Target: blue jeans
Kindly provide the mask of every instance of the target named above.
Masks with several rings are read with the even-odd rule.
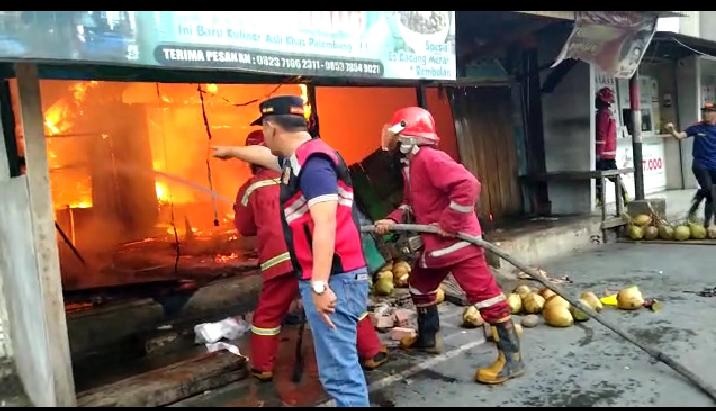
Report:
[[[337,298],[336,311],[330,317],[336,328],[332,329],[323,322],[313,303],[313,294],[310,281],[300,281],[299,286],[305,312],[312,333],[320,380],[324,389],[339,407],[352,406],[370,406],[365,377],[357,354],[357,324],[359,316],[365,312],[367,307],[368,284],[366,269],[330,275],[329,286]]]

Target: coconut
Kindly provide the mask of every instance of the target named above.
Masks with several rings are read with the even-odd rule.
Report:
[[[644,238],[647,240],[652,240],[656,239],[659,235],[659,230],[657,227],[651,226],[647,226],[644,230]]]
[[[598,297],[594,293],[590,291],[585,291],[580,295],[580,299],[586,302],[588,306],[592,308],[594,311],[599,312],[603,309],[602,304]]]
[[[652,224],[653,218],[652,220],[652,216],[644,214],[641,214],[634,217],[630,220],[632,224],[637,226],[644,227]]]
[[[379,271],[393,271],[393,262],[391,261],[387,261],[381,268]]]
[[[529,286],[522,285],[518,287],[513,291],[513,292],[519,295],[520,299],[521,299],[525,298],[528,294],[532,292],[532,291]]]
[[[404,261],[400,261],[395,263],[394,262],[392,271],[396,274],[401,273],[410,273],[411,269],[410,264]]]
[[[546,324],[555,327],[568,327],[573,325],[573,318],[568,308],[558,305],[552,305],[544,308],[543,315]]]
[[[633,225],[629,225],[627,229],[627,236],[633,240],[641,240],[644,236],[644,230],[641,226]]]
[[[436,292],[436,303],[439,304],[440,304],[444,301],[445,297],[445,293],[443,289],[442,288],[438,288]]]
[[[386,279],[391,281],[392,282],[394,280],[394,276],[393,272],[389,271],[381,271],[376,274],[376,278],[377,280]]]
[[[522,318],[521,322],[520,322],[523,327],[530,328],[535,327],[537,326],[539,321],[539,317],[536,315],[531,314],[533,315],[528,315]]]
[[[582,321],[586,321],[590,318],[589,317],[583,310],[574,306],[570,306],[570,312],[572,315],[575,321],[584,322]],[[580,303],[590,308],[590,304],[585,300],[584,299],[580,299]]]
[[[524,311],[528,314],[537,314],[541,312],[543,308],[545,303],[545,299],[541,296],[535,293],[530,293],[523,299],[522,304]]]
[[[642,307],[644,303],[644,299],[642,293],[636,286],[632,286],[621,290],[617,294],[617,307],[621,309],[630,310],[637,309]]]
[[[474,328],[482,326],[484,323],[484,321],[480,314],[478,309],[474,306],[469,306],[464,310],[463,317],[463,327],[468,328]]]
[[[511,314],[515,315],[519,313],[521,309],[522,303],[521,299],[519,295],[515,293],[512,293],[508,296],[507,301],[508,305],[509,305],[511,310]]]
[[[679,241],[684,241],[689,239],[691,235],[691,231],[689,227],[687,226],[682,225],[677,227],[676,228],[674,232],[674,238]]]
[[[674,228],[670,226],[666,225],[659,227],[659,236],[661,239],[668,240],[672,240],[674,237]]]
[[[397,288],[404,288],[408,286],[409,276],[408,272],[400,275],[396,273],[394,273],[394,286]]]
[[[546,301],[543,308],[543,312],[549,307],[559,306],[565,308],[565,309],[569,309],[570,303],[563,298],[557,295],[553,296],[546,300]]]
[[[643,227],[644,226],[650,225],[652,222],[652,217],[648,215],[643,214],[637,216],[632,219],[632,223],[637,226]]]
[[[699,224],[689,223],[690,237],[694,239],[705,239],[707,235],[707,231],[705,227],[704,226]]]
[[[539,291],[539,295],[541,296],[546,300],[556,295],[557,294],[553,291],[547,288],[543,288]]]
[[[392,279],[386,278],[381,278],[376,281],[374,285],[374,294],[381,296],[388,296],[393,292],[394,286]]]

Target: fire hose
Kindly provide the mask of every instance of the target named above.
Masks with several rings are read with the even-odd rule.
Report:
[[[534,280],[540,283],[546,288],[551,290],[574,306],[577,307],[589,317],[595,320],[627,341],[635,345],[656,360],[663,363],[695,385],[704,393],[716,403],[716,389],[707,383],[677,361],[663,352],[639,340],[600,315],[590,307],[571,297],[555,284],[550,283],[549,279],[539,271],[523,263],[503,250],[479,237],[462,233],[457,233],[450,236],[483,248],[499,256],[528,275]],[[439,227],[430,225],[404,224],[395,224],[390,226],[390,230],[396,232],[406,232],[424,234],[440,234]],[[375,233],[375,225],[361,226],[361,232],[368,233]]]

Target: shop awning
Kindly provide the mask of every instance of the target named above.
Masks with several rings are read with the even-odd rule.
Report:
[[[517,11],[520,13],[524,13],[542,16],[552,18],[566,20],[575,20],[574,11]],[[686,15],[681,12],[677,11],[643,11],[643,13],[655,13],[659,17],[686,17]]]
[[[650,60],[675,60],[693,55],[701,55],[716,56],[716,42],[708,39],[683,35],[668,31],[657,31],[654,36],[650,45],[645,55],[645,59]]]

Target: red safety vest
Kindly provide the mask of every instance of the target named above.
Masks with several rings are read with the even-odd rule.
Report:
[[[617,136],[616,121],[609,109],[604,108],[598,110],[596,116],[596,128],[597,132],[596,139],[596,153],[598,159],[616,159],[617,141]]]
[[[338,205],[337,209],[335,247],[331,269],[331,274],[353,271],[366,266],[358,223],[353,207],[354,197],[349,171],[343,159],[338,153],[319,138],[315,138],[304,143],[284,163],[281,190],[282,217],[286,241],[294,268],[300,279],[310,279],[312,275],[313,258],[312,253],[312,237],[314,225],[309,210],[309,205],[302,193],[299,184],[302,167],[312,155],[323,155],[333,162],[338,178]]]

